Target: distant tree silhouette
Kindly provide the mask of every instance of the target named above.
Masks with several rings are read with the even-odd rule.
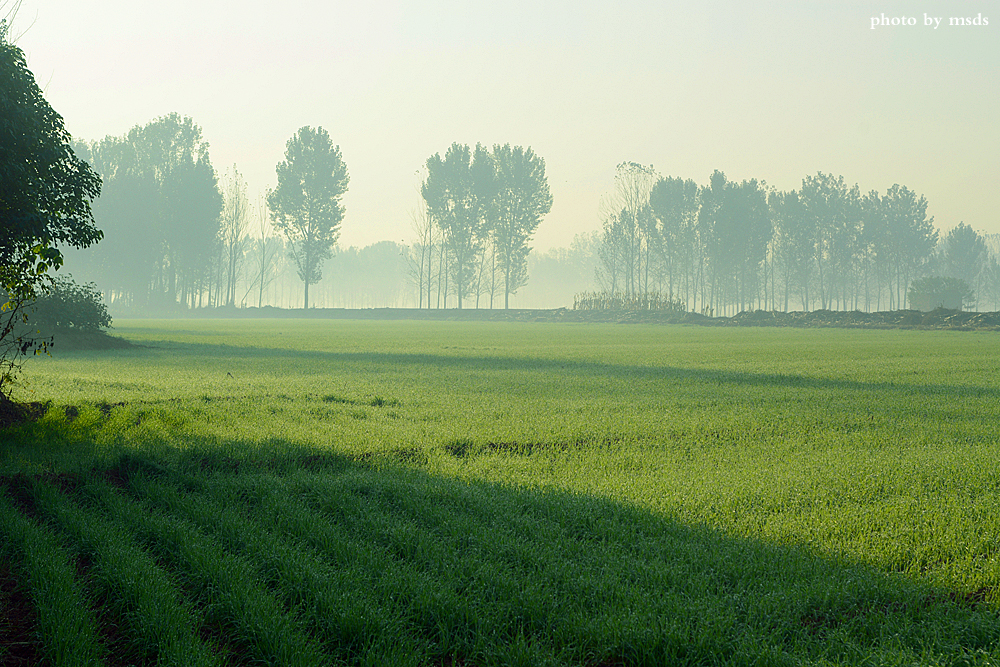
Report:
[[[273,215],[275,227],[285,235],[291,246],[291,255],[298,269],[298,274],[304,285],[304,308],[309,308],[309,286],[321,280],[323,262],[331,257],[333,247],[339,238],[340,228],[345,212],[339,200],[348,189],[349,175],[338,146],[334,146],[327,131],[321,127],[314,129],[304,125],[286,143],[285,159],[276,166],[278,186],[267,195],[267,203]]]
[[[628,295],[635,295],[648,289],[651,248],[656,224],[650,205],[650,194],[658,178],[653,167],[631,162],[623,162],[617,166],[614,191],[601,203],[601,215],[605,233],[605,247],[601,253],[603,262],[601,282],[616,291],[621,291]]]
[[[249,200],[247,196],[247,184],[235,165],[227,172],[223,181],[223,207],[219,235],[219,240],[221,247],[226,288],[225,305],[234,306],[236,302],[236,284],[244,258],[251,212]]]
[[[543,218],[551,209],[553,201],[546,177],[544,160],[527,147],[506,145],[494,145],[493,152],[497,178],[495,214],[492,230],[503,279],[504,309],[509,308],[510,295],[527,282],[527,257],[530,251],[528,244]]]
[[[109,304],[141,310],[150,305],[172,307],[179,303],[191,307],[200,305],[206,292],[211,293],[211,282],[220,278],[211,274],[212,262],[216,255],[222,198],[201,128],[190,118],[172,112],[142,126],[136,125],[124,136],[107,138],[88,144],[77,144],[76,148],[105,179],[104,193],[94,204],[95,217],[106,233],[106,242],[88,257],[78,257],[78,271],[99,280]]]
[[[488,221],[496,197],[496,180],[494,162],[488,151],[479,144],[473,151],[469,146],[453,143],[443,158],[436,153],[426,161],[427,175],[421,187],[421,192],[434,223],[443,230],[443,247],[447,249],[447,260],[460,310],[465,298],[472,293],[476,263],[489,230]]]
[[[945,240],[944,262],[946,275],[963,280],[970,286],[977,285],[988,257],[988,249],[982,236],[968,225],[961,223],[947,233]]]

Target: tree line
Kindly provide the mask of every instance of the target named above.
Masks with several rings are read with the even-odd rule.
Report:
[[[94,216],[106,237],[100,245],[73,255],[73,270],[98,283],[111,307],[128,313],[224,306],[310,306],[310,285],[320,305],[394,305],[424,308],[570,305],[576,292],[601,291],[627,299],[655,293],[690,310],[723,314],[752,309],[897,309],[907,306],[907,287],[918,277],[942,274],[965,280],[984,304],[1000,280],[996,256],[979,233],[963,223],[940,239],[923,197],[903,186],[864,193],[841,176],[821,173],[804,178],[800,188],[783,192],[755,179],[735,182],[716,170],[703,186],[688,178],[661,176],[651,167],[627,161],[618,166],[612,190],[602,202],[600,235],[579,235],[570,248],[538,255],[531,252],[531,239],[552,205],[543,159],[528,146],[453,144],[444,154],[434,153],[423,165],[420,206],[412,213],[414,239],[411,244],[335,250],[346,211],[339,201],[350,183],[346,163],[324,128],[303,127],[286,144],[285,159],[276,166],[278,186],[252,197],[236,165],[217,175],[201,130],[191,118],[170,114],[118,136],[72,146],[105,181],[102,196],[94,202]],[[293,297],[297,280],[302,298]]]
[[[544,160],[528,148],[507,144],[493,146],[492,152],[478,143],[474,149],[455,142],[443,156],[437,153],[428,158],[421,193],[425,205],[413,218],[418,239],[413,248],[418,307],[447,307],[451,295],[460,310],[467,299],[474,296],[477,309],[486,296],[491,309],[502,294],[504,308],[509,308],[511,295],[528,282],[527,259],[530,252],[529,242],[544,216],[551,210],[552,200],[545,173]]]
[[[125,135],[88,143],[74,141],[73,150],[103,177],[104,193],[94,204],[94,213],[109,241],[75,258],[76,270],[99,281],[109,305],[135,312],[168,309],[246,305],[252,291],[261,307],[268,287],[281,273],[284,258],[290,259],[303,286],[303,308],[310,306],[310,286],[320,282],[336,246],[345,212],[340,200],[350,182],[346,164],[324,128],[302,127],[286,144],[285,159],[276,166],[277,186],[250,201],[246,183],[235,165],[220,178],[215,173],[200,127],[190,118],[171,114],[132,129]],[[474,294],[477,308],[486,294],[491,308],[502,298],[508,308],[510,296],[527,282],[528,243],[552,203],[543,160],[529,148],[507,145],[469,147],[455,143],[445,154],[428,157],[422,190],[423,206],[414,220],[418,241],[399,252],[412,264],[408,272],[416,290],[418,307],[464,306]]]
[[[863,194],[858,185],[848,185],[843,176],[819,173],[804,178],[798,190],[781,191],[755,179],[735,182],[716,169],[704,186],[685,178],[659,176],[652,167],[629,162],[618,166],[613,193],[602,203],[603,238],[600,253],[599,283],[606,292],[631,297],[656,291],[678,300],[689,310],[726,314],[755,309],[788,311],[792,309],[892,310],[906,307],[907,288],[913,279],[936,272],[962,278],[979,287],[997,279],[996,254],[987,252],[985,238],[963,223],[942,239],[927,212],[927,199],[904,186],[894,185],[882,193],[873,190]]]
[[[106,242],[74,258],[77,270],[98,279],[108,304],[133,311],[224,306],[243,302],[255,287],[260,305],[279,251],[274,241],[275,230],[284,234],[286,250],[296,263],[308,305],[308,287],[320,279],[322,265],[336,242],[344,212],[338,201],[349,183],[345,164],[323,128],[302,127],[287,143],[285,160],[277,165],[278,186],[250,201],[246,182],[234,164],[220,179],[213,167],[201,128],[190,118],[171,113],[123,135],[89,143],[74,141],[73,152],[88,162],[104,181],[103,194],[93,203],[94,216],[105,233]],[[240,298],[239,283],[247,270],[253,275],[249,289]]]

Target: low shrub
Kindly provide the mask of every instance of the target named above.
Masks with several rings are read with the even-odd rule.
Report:
[[[29,315],[31,323],[43,331],[50,331],[55,329],[87,331],[96,331],[110,327],[112,320],[108,313],[101,294],[94,283],[78,284],[69,276],[65,278],[56,278],[48,291],[34,302],[33,307],[34,312]]]

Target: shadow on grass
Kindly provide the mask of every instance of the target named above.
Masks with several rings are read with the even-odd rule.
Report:
[[[937,589],[800,547],[730,536],[702,523],[694,525],[611,500],[546,489],[532,489],[442,477],[386,459],[359,460],[281,440],[253,444],[239,441],[189,442],[184,449],[163,448],[103,450],[88,441],[100,425],[62,434],[79,451],[71,469],[0,475],[0,487],[10,494],[41,478],[78,503],[87,485],[109,485],[135,503],[136,511],[174,514],[187,521],[182,502],[160,507],[150,489],[159,488],[221,512],[235,507],[250,538],[237,548],[206,524],[201,528],[225,549],[239,551],[276,592],[295,591],[285,604],[304,610],[324,595],[337,595],[348,612],[310,628],[330,655],[349,662],[402,663],[439,665],[538,664],[598,666],[688,664],[989,664],[996,657],[1000,626],[990,591],[960,592]],[[304,589],[282,579],[257,544],[276,537],[289,545],[299,565],[328,578],[330,590]],[[59,426],[24,425],[24,442],[58,437]]]
[[[335,352],[276,348],[242,347],[202,343],[179,343],[170,341],[163,343],[171,349],[189,351],[192,355],[212,358],[258,360],[262,358],[299,359],[310,367],[350,364],[382,366],[395,370],[403,368],[455,369],[473,371],[512,371],[542,374],[557,373],[565,376],[610,377],[624,380],[663,381],[691,381],[711,384],[760,387],[796,388],[861,392],[889,392],[909,396],[943,396],[957,399],[965,397],[1000,398],[1000,386],[958,386],[935,383],[869,382],[847,379],[814,377],[789,373],[767,373],[630,364],[616,364],[582,360],[447,354],[370,352]]]

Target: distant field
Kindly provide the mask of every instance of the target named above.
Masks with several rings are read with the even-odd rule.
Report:
[[[0,435],[0,665],[48,659],[52,664],[499,665],[995,665],[1000,656],[1000,336],[991,332],[754,328],[556,323],[308,320],[121,321],[114,332],[141,346],[124,351],[58,353],[26,364],[28,387],[18,398],[54,401],[44,420]]]

